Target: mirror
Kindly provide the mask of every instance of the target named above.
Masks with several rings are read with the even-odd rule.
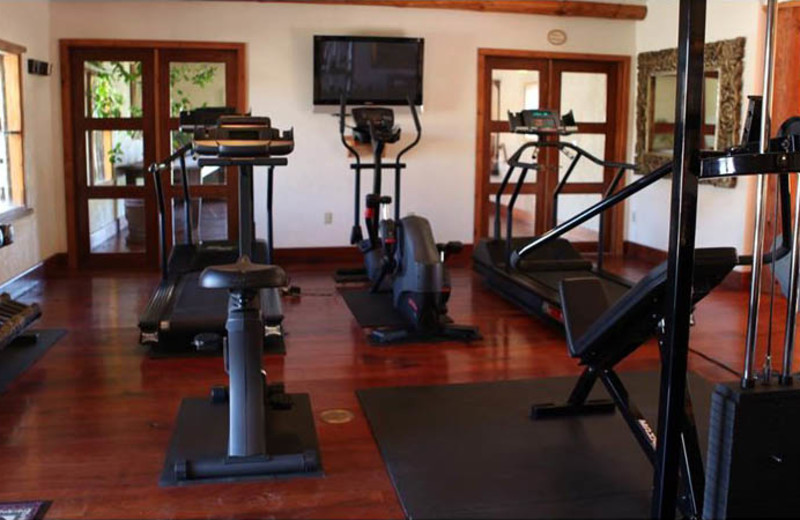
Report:
[[[639,54],[638,61],[636,160],[641,173],[647,173],[672,160],[674,140],[675,119],[677,52],[676,48]],[[702,133],[704,148],[722,150],[731,147],[738,141],[742,104],[742,78],[745,38],[708,43],[705,48],[704,117]],[[716,179],[704,182],[724,187],[735,187],[736,177],[723,179]]]

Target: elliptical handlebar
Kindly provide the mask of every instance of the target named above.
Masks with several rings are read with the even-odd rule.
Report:
[[[408,152],[419,144],[422,136],[422,128],[418,113],[414,104],[412,97],[408,95],[407,100],[414,123],[416,134],[415,139],[407,146],[399,152],[396,158],[395,163],[399,165],[404,154]]]
[[[339,126],[341,141],[343,145],[355,158],[357,165],[360,165],[361,161],[360,155],[356,149],[346,141],[345,132],[347,126],[345,123],[347,102],[346,104],[346,97],[343,93],[340,97]],[[357,171],[361,170],[358,167]]]

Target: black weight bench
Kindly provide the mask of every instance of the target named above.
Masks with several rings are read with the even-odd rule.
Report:
[[[532,406],[531,417],[536,420],[551,418],[613,412],[618,409],[651,463],[656,463],[656,435],[629,395],[614,369],[617,364],[655,335],[661,333],[667,282],[667,264],[665,262],[656,267],[619,299],[613,302],[597,278],[573,278],[562,280],[560,288],[568,350],[571,357],[579,359],[585,368],[565,404],[540,404]],[[702,498],[703,480],[702,460],[691,410],[691,400],[687,392],[682,444],[685,450],[681,471],[683,500],[681,507],[684,512],[703,512],[695,497]],[[714,289],[731,272],[738,262],[736,250],[732,248],[696,249],[692,300],[695,305]],[[612,400],[587,400],[598,378],[604,384]],[[659,336],[659,347],[664,345]]]

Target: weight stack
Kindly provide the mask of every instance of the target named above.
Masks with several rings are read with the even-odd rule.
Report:
[[[703,519],[797,517],[800,512],[800,443],[797,438],[800,433],[800,383],[794,380],[794,386],[772,385],[759,385],[751,389],[742,389],[738,383],[717,384],[712,397]]]

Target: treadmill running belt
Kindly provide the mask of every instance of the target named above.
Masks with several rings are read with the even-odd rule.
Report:
[[[173,305],[171,317],[171,328],[187,326],[196,329],[206,327],[208,332],[224,332],[227,318],[227,309],[229,294],[227,289],[206,289],[199,286],[200,271],[184,275],[184,280],[180,286]]]
[[[188,357],[212,355],[220,355],[221,351],[199,352],[191,348],[169,348],[171,341],[189,344],[198,331],[225,335],[229,294],[227,289],[207,289],[199,286],[199,280],[200,272],[185,274],[182,283],[178,288],[172,304],[172,311],[169,317],[169,330],[171,339],[165,344],[166,348],[150,349],[150,356],[155,358],[174,357]],[[278,355],[287,353],[283,337],[276,335],[267,337],[264,346],[264,353]]]

